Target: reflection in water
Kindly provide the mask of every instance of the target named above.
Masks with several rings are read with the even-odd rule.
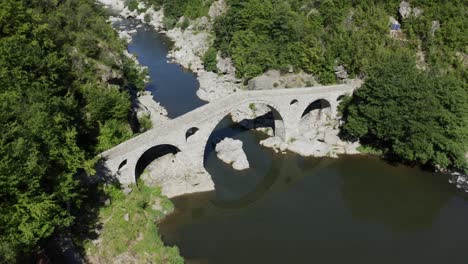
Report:
[[[263,188],[250,185],[246,191],[248,199],[239,195],[238,199],[226,206],[226,200],[219,201],[219,196],[213,192],[179,197],[174,200],[177,211],[162,223],[161,231],[167,244],[179,246],[183,256],[194,263],[396,263],[464,263],[464,248],[468,241],[468,230],[464,227],[468,221],[467,204],[444,179],[422,171],[401,166],[395,167],[374,158],[360,157],[343,157],[339,159],[308,159],[290,155],[273,155],[265,157],[271,160],[270,165],[263,173],[263,181],[259,181],[259,186],[269,186]],[[219,178],[232,176],[218,173]],[[213,169],[212,163],[207,163],[208,168]]]
[[[157,101],[167,109],[169,118],[173,118],[182,115],[205,104],[196,94],[199,84],[195,74],[184,70],[179,64],[168,63],[167,54],[171,48],[172,44],[170,39],[164,35],[157,32],[150,26],[144,25],[137,27],[138,22],[131,19],[125,20],[115,23],[114,27],[123,27],[129,30],[134,29],[138,32],[132,35],[132,41],[128,46],[128,51],[137,56],[141,65],[148,66],[151,82],[147,85],[146,89],[152,92]]]
[[[340,163],[336,168],[343,180],[343,197],[354,218],[361,220],[382,223],[397,231],[417,231],[430,228],[439,211],[446,205],[452,195],[452,186],[448,185],[445,178],[418,170],[403,166],[392,166],[383,162],[377,162],[369,157],[370,163]],[[346,173],[350,170],[354,173]]]

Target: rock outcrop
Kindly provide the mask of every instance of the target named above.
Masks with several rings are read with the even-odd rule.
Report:
[[[334,66],[334,68],[335,76],[340,80],[344,80],[348,79],[348,74],[346,70],[343,65],[337,65],[339,66]]]
[[[155,160],[147,167],[145,172],[141,175],[141,179],[147,184],[151,186],[160,186],[162,194],[170,198],[185,194],[215,190],[212,180],[201,182],[197,181],[194,185],[192,178],[197,178],[193,171],[191,168],[186,167],[185,162],[181,160],[177,154],[168,154]],[[210,179],[210,177],[204,177],[202,178]]]
[[[303,72],[297,73],[290,73],[282,74],[277,70],[270,70],[262,75],[251,79],[248,83],[247,89],[252,90],[262,90],[280,88],[288,88],[307,87],[314,86],[318,84],[313,76]]]
[[[238,91],[240,87],[240,82],[241,81],[230,75],[219,75],[215,73],[211,72],[204,71],[200,71],[198,74],[198,80],[200,85],[197,91],[197,96],[203,100],[208,101],[213,101],[217,99],[221,98]]]
[[[210,16],[211,20],[213,20],[217,17],[221,15],[227,11],[227,5],[224,0],[217,0],[219,1],[215,1],[210,7],[208,14]]]
[[[400,3],[399,10],[399,14],[402,19],[406,19],[410,17],[412,9],[409,3],[405,1],[403,1]]]
[[[168,56],[171,60],[196,73],[205,69],[201,58],[209,48],[209,37],[210,35],[206,32],[195,32],[189,29],[185,30],[179,28],[175,28],[166,32],[167,36],[174,41],[174,48],[169,52]]]
[[[167,111],[164,107],[160,105],[160,103],[154,100],[153,96],[150,91],[145,91],[138,95],[135,101],[135,107],[138,120],[145,116],[150,117],[153,126],[158,125],[170,119],[167,116]]]
[[[249,163],[246,155],[243,150],[243,143],[242,141],[229,138],[225,138],[216,145],[215,149],[217,153],[218,158],[219,158],[226,163],[232,164],[233,168],[237,170],[243,170],[249,168]]]

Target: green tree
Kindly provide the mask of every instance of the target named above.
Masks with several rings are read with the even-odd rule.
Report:
[[[371,144],[382,149],[388,154],[403,160],[467,170],[465,155],[468,151],[468,97],[466,83],[451,75],[445,76],[435,72],[428,73],[418,71],[415,66],[414,58],[410,52],[400,52],[382,51],[376,59],[381,63],[370,69],[368,78],[349,103],[345,112],[346,122],[342,129],[350,134],[361,139],[365,143]]]

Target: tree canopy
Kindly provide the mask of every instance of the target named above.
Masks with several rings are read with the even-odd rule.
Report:
[[[77,175],[92,171],[96,153],[124,140],[132,135],[128,120],[130,108],[129,87],[134,87],[142,77],[134,74],[135,66],[123,54],[125,46],[105,20],[105,13],[91,0],[66,1],[18,0],[5,0],[0,2],[0,194],[0,262],[14,262],[17,257],[32,251],[57,230],[72,225],[74,218],[74,208],[79,208],[82,195]],[[109,85],[102,75],[109,70],[120,72],[125,83],[121,86]]]
[[[464,170],[468,170],[465,154],[468,150],[468,91],[467,82],[459,79],[452,74],[444,75],[437,72],[421,72],[416,68],[414,56],[405,52],[394,52],[385,50],[378,53],[377,59],[380,63],[369,70],[369,75],[362,87],[357,90],[345,109],[344,116],[346,122],[343,127],[345,132],[361,139],[363,142],[384,150],[387,155],[391,155],[406,161],[416,161],[423,164],[437,165],[443,168],[452,168]]]

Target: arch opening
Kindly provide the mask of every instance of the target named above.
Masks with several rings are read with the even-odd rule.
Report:
[[[317,140],[321,142],[323,141],[324,130],[331,128],[335,126],[334,122],[332,118],[332,111],[331,104],[327,100],[323,99],[318,99],[309,104],[302,114],[301,119],[299,125],[299,132],[306,138],[310,140]]]
[[[257,188],[265,179],[266,175],[258,172],[264,170],[270,163],[266,160],[263,154],[265,150],[258,142],[265,138],[265,134],[254,131],[257,130],[262,130],[271,135],[283,137],[285,133],[285,128],[282,117],[275,106],[263,101],[256,101],[254,102],[246,102],[227,114],[216,123],[204,147],[203,167],[211,174],[215,186],[217,199],[221,201],[228,201],[232,202],[247,196]],[[216,150],[217,144],[226,138],[243,141],[242,150],[246,155],[249,165],[249,169],[239,170],[234,169],[232,163],[227,163],[220,158]],[[230,151],[228,146],[225,151]],[[217,150],[223,152],[222,148]]]
[[[304,111],[302,114],[301,118],[303,118],[307,115],[318,110],[319,114],[322,114],[322,112],[330,112],[331,114],[331,106],[330,102],[324,99],[319,99],[314,101],[310,104],[308,106]]]
[[[157,145],[145,151],[140,157],[137,162],[135,170],[135,177],[137,181],[140,177],[146,168],[154,161],[160,158],[169,154],[173,155],[181,151],[180,150],[179,148],[175,146],[167,144],[160,144],[162,145]]]
[[[344,94],[346,95],[342,95],[337,98],[337,102],[339,102],[343,100],[344,98],[348,96],[349,95]]]
[[[125,167],[127,164],[127,159],[125,159],[125,160],[121,162],[118,168],[118,171],[121,171],[124,167],[125,169]]]
[[[199,131],[199,128],[196,127],[193,127],[189,128],[186,132],[186,136],[185,134],[186,140],[187,141],[189,137],[193,136],[195,134]]]
[[[290,104],[291,105],[297,105],[298,104],[298,100],[296,99],[295,99],[291,101]]]

